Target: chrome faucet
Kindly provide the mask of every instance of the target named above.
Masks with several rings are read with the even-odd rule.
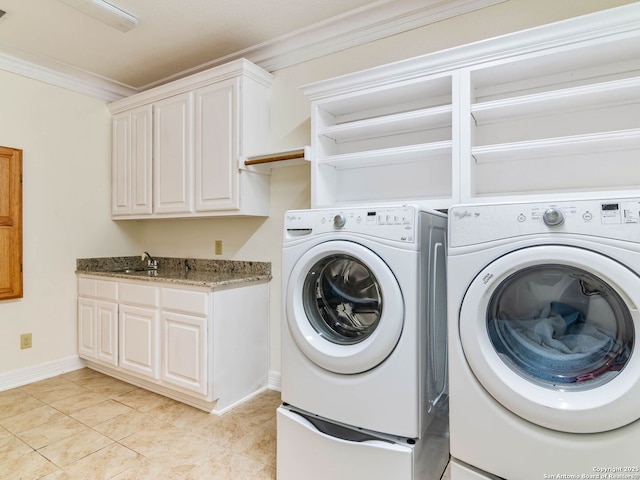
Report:
[[[147,266],[152,269],[157,269],[158,267],[158,261],[151,256],[147,251],[144,251],[142,257],[142,261],[147,260]]]

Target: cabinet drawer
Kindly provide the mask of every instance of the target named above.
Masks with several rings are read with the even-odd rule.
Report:
[[[205,292],[201,292],[170,288],[161,288],[161,305],[164,310],[171,310],[201,316],[208,316],[208,301],[209,295]]]
[[[80,296],[97,298],[114,301],[117,301],[118,297],[118,283],[113,281],[102,280],[80,277],[78,280],[78,292]]]
[[[157,307],[159,306],[159,297],[158,288],[152,286],[129,283],[120,283],[120,303],[124,303],[133,305],[137,305]]]

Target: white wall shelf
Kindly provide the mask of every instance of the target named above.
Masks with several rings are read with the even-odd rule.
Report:
[[[640,150],[640,129],[632,129],[623,131],[605,132],[597,134],[553,138],[486,146],[475,147],[471,150],[471,154],[477,163],[509,161],[514,161],[547,157],[574,155],[586,155],[596,153],[600,153],[631,150]]]
[[[632,191],[640,184],[640,61],[640,3],[636,3],[339,77],[303,87],[312,104],[312,139],[311,143],[312,207],[410,202],[433,208],[447,208],[457,203],[585,196],[607,192],[614,194]]]
[[[337,169],[356,168],[360,168],[370,166],[418,162],[424,161],[445,156],[451,158],[452,141],[443,141],[431,143],[412,145],[402,147],[367,151],[348,154],[328,156],[317,160],[319,164],[331,166]]]
[[[438,107],[418,110],[343,124],[329,126],[319,129],[319,134],[338,143],[374,138],[382,136],[389,136],[423,131],[451,126],[452,110],[451,104]]]
[[[636,103],[640,103],[640,77],[626,79],[547,92],[473,104],[471,108],[471,113],[476,125],[493,123],[516,117],[523,117],[543,115],[553,112],[563,112],[581,111],[601,107],[629,104],[636,98]]]

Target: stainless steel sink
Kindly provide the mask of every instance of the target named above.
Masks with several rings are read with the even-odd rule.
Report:
[[[111,273],[122,273],[126,274],[141,273],[145,272],[149,273],[153,272],[157,272],[157,270],[152,268],[147,268],[143,267],[141,268],[126,268],[122,269],[110,270]]]

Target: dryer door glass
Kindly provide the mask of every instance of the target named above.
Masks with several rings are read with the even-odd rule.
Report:
[[[379,282],[367,266],[354,257],[344,254],[335,254],[323,258],[313,265],[306,276],[303,289],[304,307],[307,317],[315,330],[326,340],[341,345],[349,345],[359,343],[371,335],[379,324],[382,313],[383,303]]]
[[[545,387],[579,391],[598,387],[614,378],[626,365],[633,349],[634,331],[633,321],[629,308],[613,288],[594,274],[572,266],[548,264],[524,268],[504,279],[493,292],[487,308],[487,330],[491,341],[499,356],[512,370],[532,382]]]

